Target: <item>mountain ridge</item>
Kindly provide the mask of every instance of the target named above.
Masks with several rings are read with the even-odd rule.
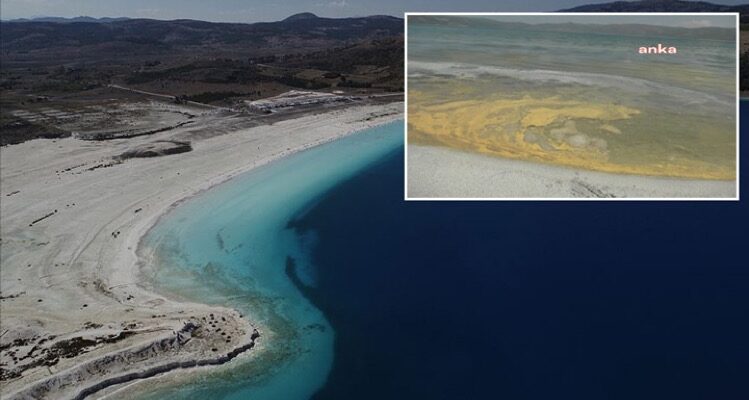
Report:
[[[597,3],[578,6],[557,11],[559,12],[661,12],[734,12],[741,13],[741,22],[749,22],[749,4],[737,5],[724,5],[701,1],[667,0],[642,0],[638,1],[617,1],[606,3]]]
[[[63,23],[46,21],[0,22],[3,32],[0,43],[4,52],[34,51],[57,48],[77,48],[82,51],[99,47],[120,47],[127,42],[145,51],[164,50],[202,46],[242,49],[281,47],[327,47],[332,44],[338,44],[403,35],[403,20],[399,18],[378,16],[342,18],[322,18],[310,13],[295,14],[281,21],[250,23],[222,23],[183,19],[170,21],[150,19],[130,19],[111,21],[106,23],[84,21]]]
[[[65,23],[82,22],[101,23],[105,23],[128,20],[133,18],[125,17],[101,17],[99,18],[87,16],[69,17],[40,16],[42,17],[22,18],[4,20],[1,22],[13,22],[17,23],[28,22],[48,22]]]

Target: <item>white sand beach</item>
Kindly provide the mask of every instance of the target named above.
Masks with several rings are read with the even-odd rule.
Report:
[[[409,199],[420,198],[535,198],[543,199],[556,198],[590,199],[613,198],[737,198],[737,182],[730,181],[681,179],[606,173],[488,156],[445,148],[409,144],[407,151],[407,195]]]
[[[152,291],[139,273],[142,262],[135,253],[141,238],[165,212],[187,198],[257,166],[368,127],[402,118],[402,102],[382,105],[360,105],[307,115],[266,125],[235,130],[219,112],[188,127],[127,139],[85,141],[73,138],[30,141],[0,148],[0,202],[2,261],[0,357],[7,378],[2,385],[3,398],[75,398],[112,385],[182,368],[223,363],[235,357],[253,357],[250,349],[265,338],[262,326],[233,309],[189,303]],[[116,160],[116,156],[137,146],[149,146],[159,140],[191,141],[192,151],[157,157]],[[227,131],[217,135],[212,131]]]

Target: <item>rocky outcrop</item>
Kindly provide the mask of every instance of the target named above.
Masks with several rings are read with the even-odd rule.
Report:
[[[193,123],[193,121],[185,121],[174,125],[167,126],[156,128],[139,128],[129,129],[107,130],[84,132],[77,132],[73,134],[74,137],[81,140],[100,141],[106,140],[130,138],[158,133],[178,128],[185,125]]]
[[[216,355],[217,349],[211,337],[211,328],[192,321],[185,324],[183,328],[169,335],[146,344],[117,351],[81,364],[77,366],[52,375],[6,397],[10,400],[45,399],[52,398],[83,399],[108,387],[151,377],[171,371],[203,366],[220,365],[228,362],[254,347],[261,334],[255,329],[243,335],[244,339],[235,345]]]
[[[165,155],[184,153],[192,150],[191,142],[181,141],[165,141],[155,141],[150,143],[146,143],[132,148],[115,157],[115,159],[120,161],[130,158],[138,158],[157,157]]]
[[[190,368],[202,366],[219,365],[223,364],[233,359],[239,355],[253,348],[255,344],[254,339],[252,341],[231,351],[224,355],[215,358],[211,358],[178,362],[174,362],[158,366],[142,371],[123,375],[104,380],[96,384],[81,390],[77,396],[73,397],[74,400],[81,400],[90,395],[111,386],[136,380],[149,378],[164,373],[174,370]],[[258,333],[255,337],[259,337]]]

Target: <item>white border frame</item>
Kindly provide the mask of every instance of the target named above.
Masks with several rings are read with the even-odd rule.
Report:
[[[740,74],[739,68],[740,48],[740,24],[739,13],[577,13],[555,12],[405,12],[404,17],[404,151],[404,201],[411,201],[740,201],[740,163],[740,95],[739,84]],[[708,15],[717,16],[735,16],[736,40],[735,44],[736,52],[735,66],[736,74],[736,106],[735,110],[736,130],[736,196],[725,198],[642,198],[638,197],[608,198],[573,198],[569,197],[557,198],[472,198],[447,197],[431,198],[408,197],[408,20],[409,16],[500,16],[504,15],[539,16],[589,16],[593,15],[636,16],[704,16]]]

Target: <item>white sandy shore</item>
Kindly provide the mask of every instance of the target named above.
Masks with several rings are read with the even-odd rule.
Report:
[[[2,382],[3,399],[32,394],[45,398],[74,398],[83,388],[102,383],[105,379],[158,367],[172,361],[186,362],[216,358],[253,343],[257,336],[250,317],[241,317],[235,310],[183,302],[149,290],[148,282],[139,282],[137,247],[142,236],[174,204],[201,191],[267,162],[371,126],[402,118],[402,103],[351,107],[213,136],[209,132],[227,130],[233,125],[219,115],[207,116],[189,127],[143,137],[102,142],[87,142],[75,139],[36,140],[0,148],[0,220],[2,277],[0,281],[2,326],[0,330],[0,359],[5,373],[38,362],[42,363]],[[108,165],[113,157],[136,145],[161,140],[187,140],[192,140],[192,152],[159,157],[131,159],[110,166],[88,169],[102,164]],[[189,320],[200,325],[197,331],[177,334]],[[234,333],[231,339],[217,333],[217,326]],[[75,349],[82,339],[91,339],[95,344]],[[69,349],[74,356],[49,357]],[[209,326],[213,314],[215,327]]]
[[[408,145],[407,194],[409,198],[590,198],[736,198],[736,182],[727,181],[695,180],[612,174],[487,156],[440,147]]]

